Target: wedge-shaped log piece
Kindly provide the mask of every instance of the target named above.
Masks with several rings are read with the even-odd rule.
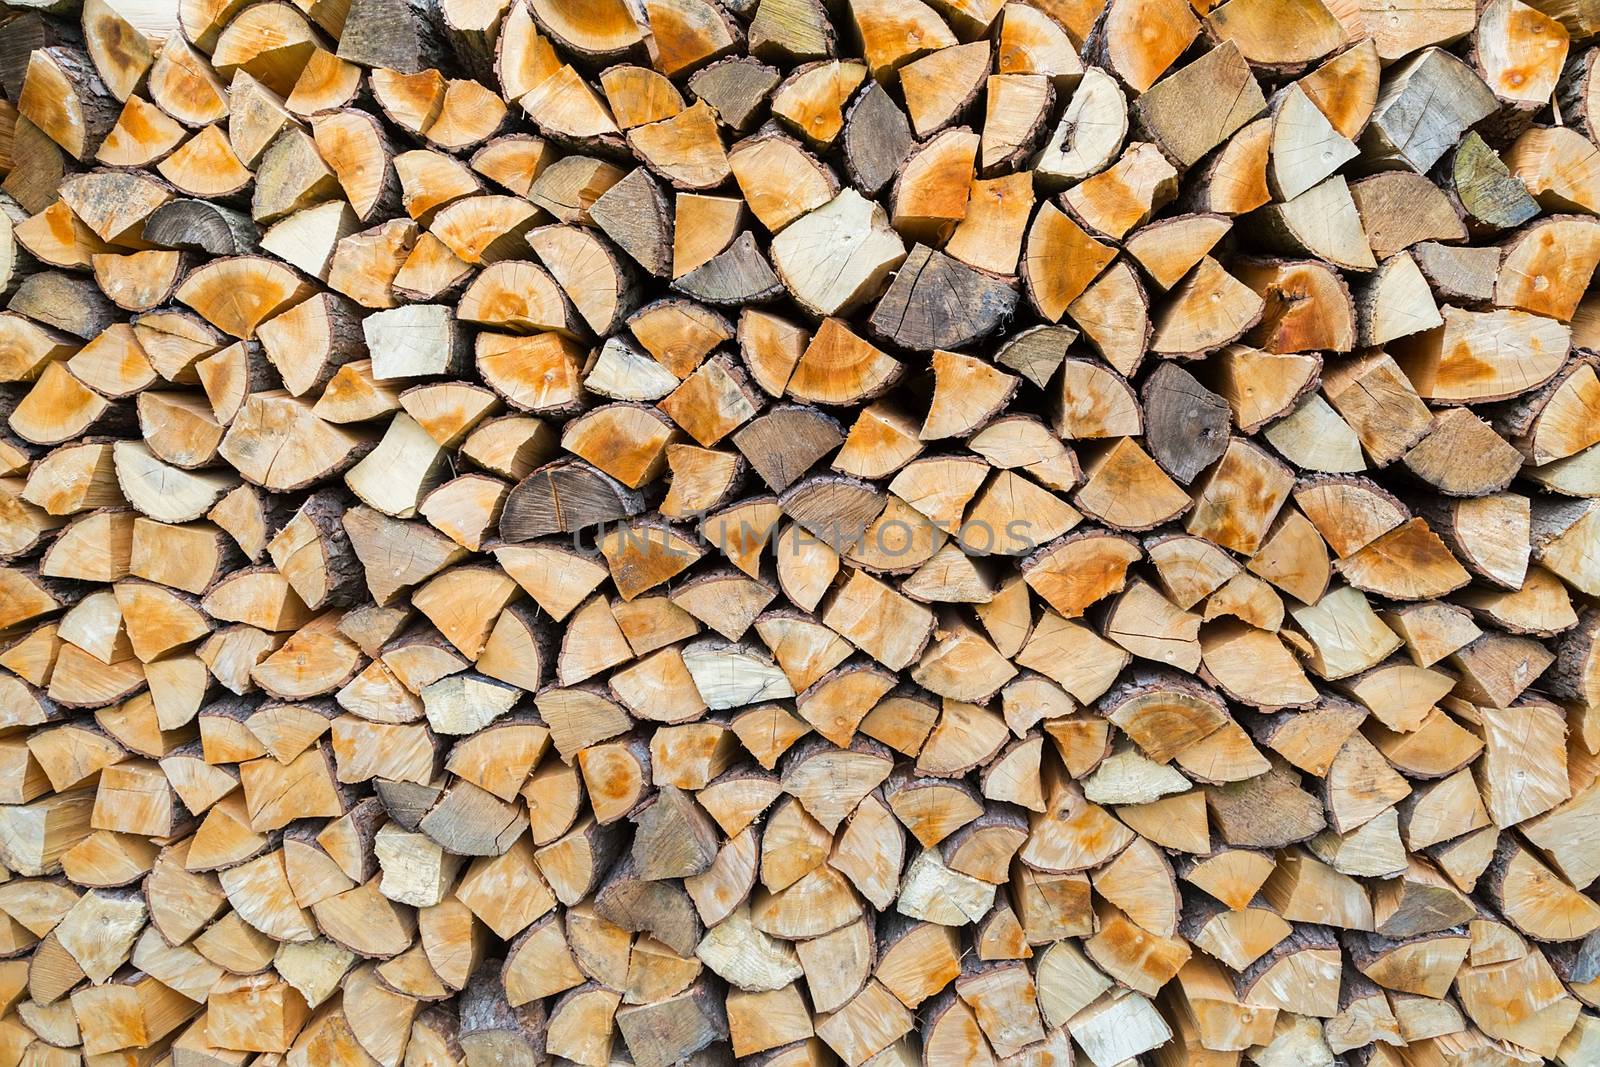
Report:
[[[153,455],[148,447],[139,442],[119,442],[114,450],[118,481],[126,497],[140,512],[157,521],[179,523],[199,519],[236,483],[229,475],[189,472],[163,463]]]
[[[935,245],[943,244],[967,214],[972,180],[975,176],[980,137],[965,127],[944,130],[914,152],[900,169],[894,186],[891,218],[894,228],[907,238]]]
[[[823,622],[892,670],[906,668],[916,658],[931,635],[934,621],[932,613],[899,595],[890,587],[856,570],[829,603],[823,614]]]
[[[1268,179],[1280,198],[1287,201],[1310,189],[1358,154],[1355,144],[1338,132],[1323,113],[1297,84],[1286,89],[1274,102],[1273,125],[1269,153]]]
[[[1384,466],[1399,458],[1422,438],[1432,426],[1432,417],[1409,377],[1388,354],[1374,353],[1341,363],[1324,375],[1323,390],[1328,402],[1355,432],[1368,456],[1379,466]]]
[[[1058,322],[1069,307],[1115,257],[1115,251],[1092,237],[1072,218],[1048,202],[1040,207],[1028,231],[1021,271],[1027,295],[1038,312],[1052,322]]]
[[[1200,27],[1191,10],[1175,3],[1164,3],[1148,12],[1125,0],[1110,5],[1085,42],[1085,53],[1113,72],[1137,94],[1148,90],[1198,35]],[[1160,20],[1160,30],[1148,34],[1142,33],[1137,27],[1145,25],[1145,18]]]
[[[1527,936],[1542,941],[1561,941],[1581,939],[1600,926],[1600,907],[1575,890],[1509,835],[1502,835],[1499,846],[1484,876],[1487,894],[1511,925]]]
[[[1570,330],[1556,321],[1510,308],[1479,313],[1446,306],[1443,327],[1401,341],[1397,361],[1422,398],[1447,403],[1470,403],[1508,398],[1542,385],[1558,371],[1570,347]]]
[[[1153,528],[1182,514],[1192,506],[1191,498],[1163,472],[1133,438],[1125,437],[1097,450],[1085,463],[1086,483],[1074,496],[1074,503],[1084,513],[1117,529],[1136,531]]]
[[[1384,79],[1369,127],[1362,138],[1363,147],[1377,159],[1395,162],[1425,174],[1467,129],[1493,112],[1496,106],[1493,93],[1467,65],[1441,49],[1431,48],[1390,69]],[[1446,107],[1435,109],[1429,104],[1440,93],[1451,101]]]
[[[736,305],[768,302],[783,293],[783,285],[757,246],[752,234],[747,231],[738,236],[728,248],[676,281],[674,286],[691,297],[718,305]]]
[[[1386,533],[1339,563],[1338,568],[1355,587],[1397,600],[1424,600],[1442,596],[1467,583],[1470,576],[1423,519],[1414,519]]]
[[[241,256],[214,261],[192,272],[177,289],[175,298],[193,308],[214,325],[232,336],[247,339],[254,337],[256,326],[311,295],[311,290],[282,265],[261,257]]]
[[[1212,11],[1206,18],[1208,29],[1219,38],[1235,42],[1251,63],[1272,67],[1291,67],[1326,56],[1346,42],[1346,30],[1325,6],[1315,0],[1301,0],[1280,6],[1255,0],[1236,0]]]
[[[1563,321],[1571,320],[1600,256],[1597,240],[1600,229],[1592,219],[1567,217],[1542,220],[1522,231],[1510,244],[1496,287],[1495,303],[1500,306],[1517,308]]]
[[[905,248],[881,207],[849,189],[787,227],[772,241],[772,260],[786,287],[805,308],[823,317],[846,313],[877,296],[889,274],[905,259]]]
[[[372,442],[364,435],[347,431],[316,417],[305,402],[280,394],[254,393],[238,413],[219,447],[219,454],[250,481],[274,492],[302,488],[337,474],[366,452]]]
[[[906,65],[899,72],[914,132],[924,140],[952,121],[978,95],[991,64],[990,46],[987,41],[976,41],[970,44],[941,48]]]
[[[1443,321],[1427,281],[1412,254],[1400,253],[1384,261],[1357,297],[1358,337],[1363,344],[1375,346],[1442,325]]]
[[[902,366],[894,359],[851,331],[841,319],[826,318],[801,355],[788,379],[787,392],[798,399],[814,403],[847,404],[869,399],[887,390],[900,376]]]
[[[1148,136],[1180,167],[1190,167],[1261,112],[1267,104],[1245,58],[1234,41],[1228,40],[1175,71],[1139,95],[1134,106],[1141,132]]]
[[[100,78],[88,54],[78,49],[57,45],[30,53],[17,104],[17,110],[73,158],[83,160],[92,156],[115,123],[119,109],[115,99]]]
[[[1594,146],[1574,130],[1562,127],[1531,129],[1516,140],[1505,154],[1505,161],[1512,173],[1545,209],[1592,212],[1600,199],[1600,188],[1594,177]]]
[[[1031,161],[1039,178],[1056,188],[1080,181],[1105,169],[1117,155],[1128,132],[1127,101],[1113,78],[1099,67],[1091,66],[1086,69],[1061,118],[1042,149]]]
[[[1248,286],[1230,274],[1213,257],[1205,256],[1187,278],[1172,290],[1166,303],[1155,315],[1151,349],[1158,354],[1172,357],[1195,358],[1238,339],[1260,320],[1266,305],[1262,298]]]
[[[865,77],[865,67],[857,61],[826,60],[800,66],[776,87],[770,101],[773,114],[780,122],[802,136],[813,147],[823,149],[830,147],[841,131],[845,122],[844,105]]]
[[[1071,1017],[1065,1025],[1075,1041],[1097,1067],[1108,1067],[1162,1046],[1172,1040],[1173,1032],[1153,1003],[1137,992],[1119,990],[1099,996]]]
[[[1258,231],[1269,245],[1288,251],[1307,254],[1348,270],[1369,272],[1377,266],[1358,211],[1344,177],[1335,175],[1287,202],[1267,206],[1253,219]]]
[[[590,206],[590,214],[594,223],[624,251],[652,275],[663,276],[670,270],[673,230],[665,196],[659,184],[643,167],[630,171],[627,176],[609,186]]]
[[[1177,173],[1156,146],[1142,141],[1129,145],[1122,155],[1111,167],[1069,189],[1063,196],[1063,201],[1095,231],[1114,239],[1120,239],[1130,230],[1148,220],[1152,214],[1175,197],[1177,190]]]
[[[719,185],[730,176],[728,161],[710,106],[700,102],[675,116],[629,130],[627,136],[630,147],[653,170],[679,189],[708,189]]]
[[[1119,260],[1067,307],[1068,315],[1105,359],[1121,374],[1133,374],[1142,362],[1152,329],[1145,292],[1132,265],[1125,260]]]
[[[466,322],[504,329],[514,333],[557,333],[565,337],[578,338],[585,335],[586,327],[558,283],[541,267],[523,260],[503,260],[481,271],[462,295],[456,314]],[[437,314],[438,305],[412,305],[395,311],[413,311]]]

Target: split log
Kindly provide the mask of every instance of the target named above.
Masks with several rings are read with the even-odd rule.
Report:
[[[1064,0],[595,0],[128,4],[24,2],[0,50],[0,714],[0,1006],[5,1062],[342,1063],[1071,1063],[1590,1063],[1599,1040],[1594,891],[1600,672],[1595,666],[1597,402],[1595,14],[1586,3]]]

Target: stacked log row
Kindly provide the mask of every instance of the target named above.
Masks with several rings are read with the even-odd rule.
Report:
[[[1600,1064],[1600,301],[1588,291],[1600,254],[1600,4],[1582,0],[176,0],[12,0],[0,52],[0,1067],[404,1067],[665,1064],[1380,1067]]]

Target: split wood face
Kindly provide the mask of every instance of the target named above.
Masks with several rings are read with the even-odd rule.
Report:
[[[1600,1065],[1600,297],[1600,7],[1588,0],[1073,0],[14,0],[0,26],[0,1064],[334,1067],[972,1065]]]

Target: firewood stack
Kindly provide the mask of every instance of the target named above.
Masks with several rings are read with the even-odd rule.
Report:
[[[10,0],[0,58],[0,1067],[488,1067],[722,1064],[1465,1067],[1600,1064],[1600,298],[1600,0],[402,0]]]

